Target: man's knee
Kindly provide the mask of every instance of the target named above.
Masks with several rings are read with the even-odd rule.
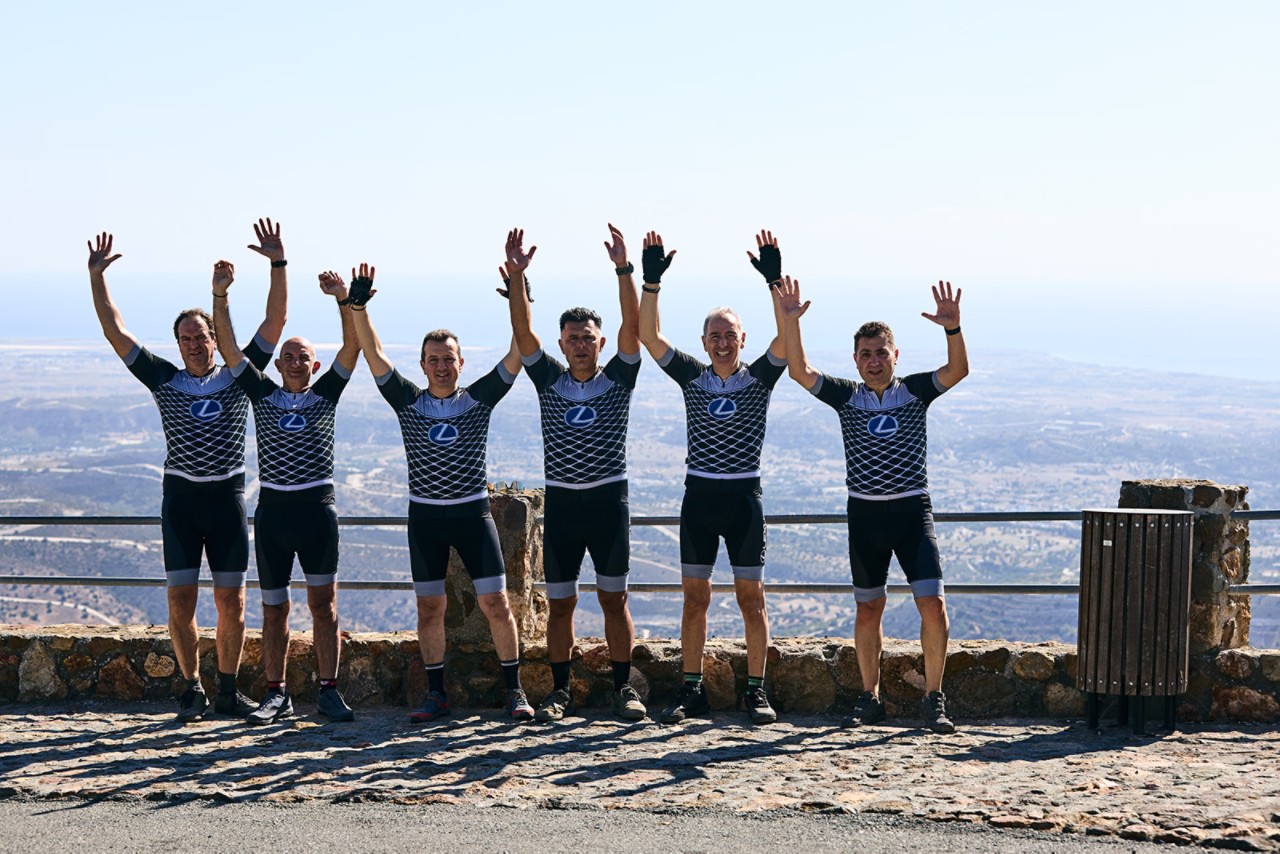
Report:
[[[264,622],[280,622],[285,620],[290,612],[291,607],[289,601],[277,604],[262,604]]]
[[[923,596],[914,599],[922,620],[939,621],[945,621],[947,616],[945,602],[945,598],[941,596]]]
[[[576,597],[571,597],[548,600],[549,608],[549,619],[560,621],[561,620],[572,619],[575,611],[578,599]]]
[[[307,594],[309,608],[314,620],[331,622],[337,620],[336,595],[336,588],[334,584],[320,586],[308,587]]]
[[[765,595],[763,583],[757,582],[738,582],[735,586],[735,596],[740,609],[744,615],[754,615],[763,614],[765,610]]]
[[[626,591],[613,592],[597,590],[597,598],[602,611],[606,617],[619,617],[627,613],[628,601],[628,595]]]
[[[709,580],[704,583],[692,584],[687,578],[683,590],[683,602],[685,610],[697,613],[704,613],[708,610],[711,600],[711,584]]]
[[[167,588],[168,605],[172,616],[181,619],[188,619],[194,617],[198,599],[198,586],[194,585]]]
[[[489,621],[503,622],[512,617],[508,599],[505,590],[492,593],[482,594],[477,597],[480,608]]]
[[[858,601],[856,604],[856,619],[861,620],[867,619],[877,621],[881,619],[887,603],[887,598],[882,596],[878,598],[867,601]]]
[[[420,620],[432,622],[443,621],[445,614],[447,601],[445,596],[418,596],[417,601],[417,609]]]
[[[214,592],[215,605],[219,614],[242,617],[245,609],[245,592],[243,587],[215,587]]]

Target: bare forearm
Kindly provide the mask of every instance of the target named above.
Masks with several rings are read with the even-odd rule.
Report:
[[[807,389],[812,388],[821,374],[809,365],[803,344],[799,318],[787,319],[784,329],[785,356],[787,360],[788,372],[792,379]]]
[[[523,271],[517,270],[511,274],[508,290],[509,311],[514,341],[520,355],[532,356],[540,347],[540,341],[532,329],[531,318],[531,308],[525,283]]]
[[[515,375],[519,373],[522,366],[521,355],[521,349],[515,335],[513,335],[511,341],[508,353],[503,357],[503,364],[508,373]]]
[[[784,315],[777,299],[772,299],[773,293],[771,288],[770,294],[774,312],[776,334],[770,345],[770,350],[775,359],[783,359],[788,358],[787,353],[786,333],[787,319]]]
[[[645,289],[640,300],[640,310],[639,335],[640,341],[645,347],[653,358],[657,359],[665,355],[670,346],[669,341],[661,334],[658,307],[658,294]]]
[[[361,308],[354,308],[351,312],[360,347],[372,374],[376,377],[380,377],[393,369],[392,363],[386,358],[375,330],[367,314],[367,309]]]
[[[226,294],[213,293],[213,308],[214,328],[218,349],[228,367],[235,368],[243,358],[243,353],[237,343],[229,310],[229,302]]]
[[[637,353],[640,345],[640,303],[636,290],[633,274],[625,273],[618,276],[619,300],[622,320],[619,332],[618,345],[620,352]]]
[[[124,327],[122,316],[112,301],[106,285],[104,275],[99,271],[90,271],[90,278],[94,305],[103,333],[117,354],[122,358],[128,354],[136,344],[136,338]]]
[[[270,270],[270,283],[264,320],[259,329],[259,334],[267,341],[273,344],[278,342],[286,323],[287,315],[287,267],[278,267],[272,266]]]
[[[957,331],[953,334],[947,335],[947,363],[938,370],[938,378],[943,385],[950,388],[965,378],[969,372],[967,349],[962,331]]]
[[[342,334],[342,346],[335,357],[335,361],[348,371],[353,371],[360,353],[360,343],[356,329],[353,310],[350,305],[343,306],[339,305]]]

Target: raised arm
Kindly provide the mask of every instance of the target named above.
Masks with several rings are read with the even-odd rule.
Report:
[[[634,267],[628,262],[626,248],[623,236],[617,228],[608,224],[612,240],[604,243],[608,255],[618,277],[619,299],[622,319],[617,342],[619,352],[630,354],[638,353],[640,344],[639,334],[640,316],[639,300],[635,288],[633,275]]]
[[[801,302],[799,282],[786,276],[776,283],[772,289],[776,316],[784,322],[785,353],[789,375],[805,389],[811,389],[820,377],[820,373],[808,363],[803,345],[799,320],[810,307],[810,301]]]
[[[936,304],[936,310],[934,314],[922,312],[923,317],[943,327],[947,337],[947,363],[937,370],[938,381],[945,387],[951,388],[965,378],[969,372],[967,352],[960,324],[960,311],[959,306],[962,290],[958,288],[953,291],[950,282],[939,281],[938,285],[933,287],[932,291]]]
[[[88,268],[94,305],[103,333],[119,357],[124,358],[137,344],[137,339],[124,327],[122,317],[111,299],[105,280],[104,271],[122,255],[112,254],[113,235],[103,232],[95,241],[87,241],[89,251]]]
[[[342,333],[342,344],[335,358],[335,362],[349,372],[354,370],[360,351],[360,343],[356,328],[352,304],[344,301],[349,297],[349,290],[342,278],[332,270],[319,274],[319,285],[322,292],[334,297],[337,302],[340,314]]]
[[[763,276],[771,291],[777,288],[782,280],[782,265],[779,243],[769,230],[764,229],[756,236],[758,257],[748,249],[747,254],[754,268]],[[770,345],[770,351],[775,359],[785,359],[787,354],[784,331],[785,319],[778,309],[779,304],[776,297],[773,301],[775,318],[776,334]]]
[[[358,269],[352,268],[352,282],[349,288],[333,272],[328,275],[338,280],[332,293],[342,305],[349,307],[360,348],[374,377],[380,377],[391,371],[394,367],[383,351],[379,339],[367,313],[367,303],[378,291],[372,287],[376,269],[364,262]]]
[[[508,373],[514,376],[518,375],[523,366],[521,358],[521,350],[513,333],[508,353],[503,358],[502,362],[504,367]]]
[[[280,225],[269,218],[259,220],[254,229],[259,245],[249,245],[248,248],[269,259],[271,263],[270,276],[270,285],[267,300],[265,317],[258,330],[259,336],[273,346],[278,342],[285,326],[287,313],[287,279],[286,268],[287,262],[281,238]]]
[[[663,357],[671,346],[669,340],[661,333],[658,309],[658,297],[661,279],[676,254],[676,249],[666,255],[661,236],[650,230],[644,239],[642,257],[643,281],[639,318],[639,339],[654,359]]]
[[[244,358],[243,352],[235,339],[235,335],[229,310],[228,291],[234,280],[234,267],[229,261],[221,260],[214,264],[212,283],[214,331],[218,349],[228,367],[234,370]]]
[[[517,348],[518,355],[531,356],[541,348],[540,340],[533,330],[531,320],[531,306],[525,279],[525,273],[537,247],[533,246],[526,252],[523,247],[523,229],[512,229],[507,236],[505,247],[506,263],[498,270],[507,286],[505,290],[499,288],[499,293],[507,296],[514,343]]]

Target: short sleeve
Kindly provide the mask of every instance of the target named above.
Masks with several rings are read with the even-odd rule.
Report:
[[[566,372],[566,367],[556,359],[540,348],[537,352],[528,357],[522,356],[521,360],[527,374],[537,390],[541,392],[553,385],[556,380]]]
[[[318,396],[332,403],[337,404],[351,377],[351,372],[335,361],[313,386],[312,391]]]
[[[492,370],[467,388],[468,394],[475,400],[491,407],[496,405],[510,390],[516,377],[507,371],[504,362],[499,362]]]
[[[851,380],[833,377],[820,373],[818,380],[809,390],[819,400],[837,410],[846,405],[852,397],[856,389],[857,385]]]
[[[392,369],[386,373],[375,378],[381,393],[386,401],[397,411],[405,409],[413,405],[423,391],[411,381],[401,375],[396,369]]]
[[[748,370],[753,377],[767,388],[772,389],[787,367],[786,359],[779,359],[773,355],[772,350],[767,350],[764,354],[751,363]]]
[[[903,383],[912,394],[927,406],[947,390],[938,379],[936,371],[909,375],[903,379]]]
[[[605,365],[604,374],[615,383],[626,388],[634,390],[636,383],[641,363],[640,353],[630,354],[619,352]]]
[[[709,367],[692,356],[674,347],[669,347],[666,353],[656,361],[664,372],[682,386],[687,385],[695,380]]]
[[[274,350],[274,346],[259,334],[255,334],[254,338],[242,351],[245,357],[249,361],[260,371],[265,371],[271,360]]]
[[[256,402],[268,396],[278,388],[277,384],[265,375],[246,358],[242,360],[233,368],[229,369],[239,386],[250,400]]]
[[[178,368],[170,362],[158,356],[139,344],[135,344],[133,348],[123,357],[123,361],[132,374],[147,387],[154,391],[169,381],[178,372]]]

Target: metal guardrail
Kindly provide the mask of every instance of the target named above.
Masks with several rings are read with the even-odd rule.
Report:
[[[0,516],[0,526],[159,526],[160,516],[30,516]],[[165,587],[165,578],[67,576],[0,575],[0,583],[36,586],[82,586]],[[985,512],[934,513],[936,523],[975,523],[1081,521],[1082,511],[995,511]],[[1079,584],[998,584],[953,582],[945,584],[947,595],[1070,595],[1079,593]],[[792,582],[766,585],[767,592],[785,594],[852,594],[852,584]],[[765,516],[767,524],[835,524],[847,522],[845,513],[830,514],[774,514]],[[339,518],[338,525],[348,527],[404,527],[409,522],[407,516],[348,516]],[[411,580],[338,580],[337,587],[343,590],[413,590]],[[635,593],[668,593],[682,591],[679,582],[629,582],[627,591]],[[635,516],[630,519],[633,526],[670,526],[679,524],[680,516]],[[1251,595],[1280,595],[1280,584],[1245,584],[1233,588],[1233,592]],[[1233,512],[1233,518],[1249,521],[1280,520],[1280,509]],[[889,594],[909,594],[912,588],[905,584],[888,584]],[[714,592],[733,592],[733,583],[712,583]],[[594,592],[597,585],[585,582],[578,585],[581,592]],[[305,580],[295,580],[290,586],[294,589],[306,589]],[[248,578],[245,583],[251,588],[259,587],[257,578]],[[201,579],[200,587],[212,587],[211,579]],[[544,589],[546,584],[536,583],[535,588]]]

